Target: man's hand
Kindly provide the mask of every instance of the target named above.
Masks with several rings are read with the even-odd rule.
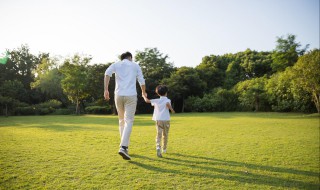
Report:
[[[109,91],[107,90],[104,91],[104,96],[105,100],[109,101],[108,100],[110,99],[109,95]]]
[[[151,103],[151,102],[147,97],[147,93],[146,92],[142,92],[142,96],[146,103]]]

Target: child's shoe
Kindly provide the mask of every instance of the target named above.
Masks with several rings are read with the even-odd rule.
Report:
[[[157,149],[157,156],[160,158],[162,158],[161,150],[159,149]]]
[[[165,153],[167,152],[165,148],[163,151],[162,149],[162,153],[166,154]]]

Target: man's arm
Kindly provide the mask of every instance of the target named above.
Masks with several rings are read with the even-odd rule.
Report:
[[[146,88],[145,84],[145,80],[140,66],[138,65],[136,66],[138,67],[137,74],[137,79],[140,85],[142,93],[142,96],[147,98]]]
[[[105,72],[104,81],[104,97],[107,101],[111,98],[109,96],[109,92],[108,88],[110,79],[112,75],[115,71],[115,67],[114,65],[116,64],[111,64],[107,69]]]
[[[146,98],[147,98],[147,96],[145,84],[141,85],[140,85],[142,93],[142,96]]]
[[[108,101],[110,99],[109,94],[108,88],[110,79],[110,76],[106,75],[104,77],[104,98]]]

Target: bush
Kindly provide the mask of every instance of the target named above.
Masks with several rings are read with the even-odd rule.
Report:
[[[60,101],[53,99],[51,100],[50,100],[46,102],[38,104],[37,107],[42,108],[54,108],[56,109],[61,107],[62,103]]]
[[[85,108],[86,113],[89,114],[108,114],[112,113],[111,107],[109,106],[89,106]]]
[[[38,108],[37,113],[37,114],[42,115],[46,115],[51,113],[54,112],[55,109],[53,108]]]
[[[60,107],[62,103],[60,101],[54,100],[49,100],[49,101],[35,105],[28,105],[24,103],[20,103],[18,107],[15,108],[15,115],[46,115],[52,113],[58,108]]]
[[[218,88],[213,91],[213,93],[207,94],[204,95],[203,98],[197,97],[190,97],[186,100],[185,105],[185,107],[187,111],[196,112],[204,112],[225,111],[236,111],[238,103],[237,96],[232,90],[229,90]]]
[[[62,108],[58,109],[57,109],[51,114],[56,115],[69,115],[74,113],[74,109]]]
[[[15,115],[36,115],[37,113],[37,108],[34,106],[29,106],[25,107],[16,107],[15,110]]]

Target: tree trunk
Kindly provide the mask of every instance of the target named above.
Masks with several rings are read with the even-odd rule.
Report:
[[[317,110],[320,115],[320,93],[319,96],[314,92],[313,95],[313,101],[315,104]]]
[[[6,107],[5,110],[5,117],[8,117],[8,107],[6,103],[5,106]]]
[[[184,106],[185,102],[184,97],[182,97],[182,113],[184,113]]]
[[[255,101],[255,111],[258,112],[259,110],[259,98],[260,97],[256,96]]]
[[[76,114],[79,115],[79,101],[77,97],[76,102]]]

